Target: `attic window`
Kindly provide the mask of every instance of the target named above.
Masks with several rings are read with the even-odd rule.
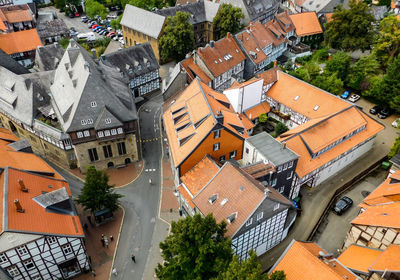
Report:
[[[299,97],[298,95],[294,97],[295,102],[296,101],[300,98]]]
[[[233,213],[227,217],[227,220],[229,224],[232,224],[237,217],[237,212]]]
[[[220,204],[222,206],[223,206],[228,202],[228,198],[226,198],[222,200]]]
[[[173,115],[183,110],[184,109],[186,108],[184,107],[178,109],[174,111],[172,111],[172,113]]]
[[[187,123],[181,126],[176,129],[177,132],[184,129],[190,125],[192,123],[190,122]]]
[[[87,124],[87,120],[81,120],[81,125],[86,125]]]
[[[220,60],[218,61],[223,62],[221,58],[218,59]]]
[[[236,53],[239,53],[238,49],[236,49]]]
[[[132,68],[129,68],[128,73],[132,75],[133,73],[134,75],[134,72]]]
[[[195,133],[192,134],[179,140],[179,142],[180,146],[181,146],[187,142],[191,137],[192,139],[192,137]]]
[[[97,107],[97,105],[96,101],[92,101],[91,104],[92,109],[93,107]]]
[[[217,194],[213,194],[213,195],[209,197],[208,201],[211,205],[215,203],[214,202],[218,199],[218,195]]]
[[[178,116],[173,119],[174,123],[175,124],[186,115],[187,115],[187,112],[183,113],[183,114]]]
[[[217,60],[213,61],[216,63],[214,64],[218,64]]]
[[[105,121],[106,124],[111,124],[111,119],[110,118],[106,118]]]
[[[38,101],[43,101],[44,99],[42,95],[38,93],[37,96],[37,98],[40,100]]]
[[[204,117],[193,125],[195,126],[193,127],[197,128],[205,121],[208,116],[208,115]]]
[[[316,111],[319,109],[319,105],[316,105],[313,110]]]
[[[93,119],[89,118],[88,120],[87,118],[87,124],[93,124]]]
[[[280,203],[275,203],[273,210],[274,211],[278,210],[280,206]]]

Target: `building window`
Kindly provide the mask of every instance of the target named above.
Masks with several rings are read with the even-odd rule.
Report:
[[[213,151],[216,151],[220,149],[220,143],[215,143],[213,146]]]
[[[90,132],[87,130],[84,131],[84,136],[87,137],[91,136],[90,135]]]
[[[121,143],[117,143],[118,149],[119,156],[120,155],[125,155],[126,153],[126,149],[125,142],[119,142]]]
[[[105,145],[107,146],[103,146],[104,157],[107,158],[114,156],[112,154],[112,150],[111,145]]]
[[[89,157],[91,162],[96,161],[100,158],[98,158],[97,149],[95,148],[91,148],[93,149],[88,149]]]
[[[110,136],[110,131],[109,130],[105,130],[104,133],[105,136]]]
[[[246,155],[247,154],[249,153],[249,149],[247,147],[245,151],[246,151]]]
[[[293,174],[293,171],[291,171],[288,175],[287,179],[291,179]]]
[[[42,280],[42,277],[39,275],[35,275],[34,277],[33,275],[31,279],[34,280]]]
[[[279,174],[282,170],[282,166],[279,166],[277,170],[277,171]]]
[[[286,170],[288,166],[288,163],[285,163],[283,169],[284,170]]]
[[[292,161],[288,163],[288,168],[292,168],[293,166],[293,161]]]
[[[224,161],[225,159],[225,155],[221,156],[220,155],[219,161]]]
[[[48,236],[46,239],[48,243],[48,244],[52,244],[57,242],[57,238],[53,236]]]
[[[11,277],[14,277],[20,274],[19,270],[18,270],[17,266],[12,266],[7,268],[7,272],[9,273]]]
[[[122,134],[123,133],[123,129],[122,128],[118,128],[117,130],[118,134]]]
[[[280,206],[280,203],[275,203],[273,210],[274,211],[278,210]]]
[[[63,249],[64,254],[68,254],[72,253],[72,248],[70,244],[67,244],[62,246],[62,251]]]
[[[99,131],[97,134],[99,135],[97,136],[101,138],[104,137],[104,132],[103,131]]]
[[[221,130],[216,130],[218,131],[214,131],[214,139],[215,139],[219,138],[221,134]]]
[[[8,260],[5,254],[6,253],[2,253],[1,255],[0,253],[0,263],[3,263],[7,261]]]
[[[246,226],[250,226],[252,224],[253,220],[253,218],[251,218],[246,221]]]
[[[31,270],[35,268],[35,267],[34,263],[32,259],[28,259],[30,260],[24,261],[24,265],[27,270]]]
[[[24,255],[28,253],[28,251],[25,245],[23,246],[17,247],[17,251],[20,256]]]
[[[258,221],[263,218],[263,212],[261,212],[257,214],[257,221]]]
[[[116,135],[117,134],[117,130],[115,129],[111,129],[111,133],[112,135]]]
[[[231,152],[230,153],[230,157],[231,159],[236,157],[237,153],[237,151],[235,150]]]
[[[105,121],[106,124],[111,124],[111,119],[110,118],[106,118]]]
[[[83,138],[83,133],[81,132],[77,132],[77,137],[79,138]]]
[[[280,188],[279,191],[281,193],[285,192],[284,191],[285,186],[284,188],[284,186]]]

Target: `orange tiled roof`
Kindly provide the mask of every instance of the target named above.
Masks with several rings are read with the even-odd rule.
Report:
[[[360,206],[364,208],[375,205],[388,203],[395,202],[399,202],[400,188],[400,180],[395,178],[400,175],[400,171],[396,171],[395,173],[390,175],[389,177],[364,199]]]
[[[392,228],[396,228],[400,229],[400,219],[398,218],[400,215],[400,203],[393,203],[389,204],[377,205],[372,207],[368,207],[361,213],[351,222],[352,224],[374,226],[387,227]]]
[[[263,51],[261,46],[258,45],[258,43],[255,38],[251,35],[249,30],[248,29],[236,35],[236,37],[241,43],[243,47],[246,51],[247,52],[249,57],[254,61],[254,63],[258,64],[266,60],[268,58],[267,57]]]
[[[226,37],[214,43],[214,47],[209,46],[204,48],[199,48],[197,52],[198,54],[204,62],[209,71],[213,74],[214,77],[218,77],[227,71],[245,60],[245,56],[240,49],[233,37],[229,32]],[[229,57],[228,59],[227,54]]]
[[[7,213],[7,219],[3,218],[0,219],[0,228],[4,231],[17,231],[44,234],[53,234],[83,236],[83,231],[78,217],[74,215],[58,214],[48,211],[32,199],[45,192],[50,192],[65,187],[69,197],[71,194],[67,182],[55,171],[41,159],[35,155],[30,153],[18,152],[8,147],[9,143],[19,139],[3,129],[0,129],[0,168],[5,169],[0,175],[0,196],[1,198],[0,213],[1,218]],[[18,199],[25,210],[25,213],[18,213],[15,208],[14,199]],[[20,189],[18,179],[22,179],[29,192],[22,192]],[[54,186],[51,188],[47,187],[50,185]],[[49,177],[40,174],[47,174]],[[5,208],[8,212],[3,212]],[[3,184],[7,181],[7,185]],[[5,188],[8,191],[4,192]]]
[[[396,245],[392,244],[387,248],[386,248],[382,254],[380,254],[374,262],[369,269],[369,270],[377,272],[383,272],[386,270],[390,272],[399,272],[400,270],[400,245]]]
[[[382,250],[374,249],[354,244],[349,247],[338,257],[338,261],[356,273],[359,272],[368,274],[369,272],[368,268],[370,267],[372,263],[376,260],[378,256],[382,254]]]
[[[249,130],[256,126],[255,125],[246,115],[242,113],[242,114],[239,115],[239,117],[241,121],[241,122],[246,130]]]
[[[326,264],[322,259],[318,258],[319,254],[321,251],[326,254],[326,251],[314,243],[302,242],[293,240],[276,264],[273,266],[272,271],[284,270],[287,280],[318,280],[322,279],[327,280],[344,280],[342,279],[354,280],[358,279],[356,275],[346,268],[334,258],[329,258]]]
[[[284,12],[275,15],[275,16],[277,20],[280,24],[281,28],[287,33],[295,29],[295,28],[292,21],[291,20],[287,12],[288,11],[284,11]]]
[[[325,15],[327,22],[329,22],[333,20],[332,15],[333,17],[333,13],[326,13]]]
[[[196,79],[177,97],[174,103],[165,110],[163,117],[174,165],[179,166],[186,157],[190,155],[202,140],[209,134],[216,123],[215,115],[221,112],[224,117],[223,126],[231,131],[241,138],[245,138],[249,137],[246,131],[242,133],[238,132],[235,127],[246,129],[238,114],[234,113],[233,109],[225,95],[217,92],[202,82]]]
[[[216,220],[220,222],[227,219],[230,214],[237,213],[237,217],[232,224],[228,223],[226,236],[233,236],[235,233],[243,224],[252,213],[265,198],[264,192],[254,184],[260,184],[258,181],[249,179],[250,176],[243,175],[244,171],[240,172],[238,168],[234,167],[230,162],[226,162],[216,175],[213,178],[192,200],[196,207],[205,215],[212,213]],[[217,199],[212,205],[208,200],[213,194],[217,194]],[[229,178],[229,187],[227,187],[227,178]],[[222,201],[226,202],[221,204]]]
[[[28,22],[33,20],[31,15],[28,10],[24,9],[18,9],[20,10],[3,11],[7,21],[10,23]]]
[[[343,100],[329,93],[296,78],[279,70],[277,72],[277,80],[273,86],[267,93],[267,95],[278,102],[286,105],[286,106],[310,119],[325,116],[339,111],[352,105]],[[313,110],[318,106],[319,106],[317,110]]]
[[[262,78],[264,81],[264,86],[265,86],[272,83],[276,82],[278,80],[277,75],[278,70],[282,70],[277,66],[261,73],[256,75],[257,78]]]
[[[184,67],[188,75],[190,76],[191,80],[193,80],[197,77],[199,77],[203,82],[207,84],[211,82],[211,78],[196,64],[194,62],[193,57],[190,57],[181,62],[182,67]]]
[[[0,18],[0,30],[4,30],[3,31],[7,29],[7,28],[2,20]]]
[[[262,113],[266,113],[270,112],[270,107],[268,103],[267,102],[263,102],[253,107],[246,110],[245,113],[251,120],[257,119]]]
[[[345,152],[377,134],[377,133],[385,128],[373,119],[368,116],[359,109],[354,106],[325,118],[311,120],[281,135],[278,140],[282,142],[285,141],[288,147],[293,151],[300,156],[298,162],[296,169],[297,174],[301,178],[318,168],[331,161]],[[340,143],[315,158],[310,154],[310,150],[316,151],[328,146],[344,135],[348,134],[364,124],[365,129]]]
[[[285,42],[287,42],[286,36],[286,32],[284,31],[276,20],[271,20],[266,23],[265,24],[265,28],[271,33],[273,40],[273,44],[275,47]]]
[[[304,36],[318,34],[323,33],[323,31],[318,19],[317,15],[315,11],[311,11],[313,12],[307,12],[289,15],[289,16],[293,23],[296,29],[296,34],[299,36]]]
[[[43,45],[42,44],[36,29],[25,30],[16,32],[0,34],[0,47],[4,52],[8,54],[12,54],[30,51],[34,50],[38,47]]]

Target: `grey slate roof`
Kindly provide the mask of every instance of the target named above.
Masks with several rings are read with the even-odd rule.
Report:
[[[123,16],[121,20],[121,25],[129,28],[143,33],[153,38],[157,39],[160,35],[166,18],[165,17],[145,10],[131,5],[127,4],[124,11]]]
[[[397,154],[389,160],[391,163],[395,165],[400,166],[400,153]]]
[[[30,143],[27,139],[23,138],[19,140],[11,143],[7,145],[17,151],[27,152],[31,152],[32,154],[32,151]]]
[[[257,151],[261,154],[276,166],[278,166],[287,162],[297,159],[299,156],[287,147],[282,148],[282,144],[266,132],[261,133],[253,136],[245,140],[258,150]]]
[[[57,43],[54,43],[54,44],[43,46],[38,47],[36,50],[35,61],[35,65],[40,69],[38,70],[44,71],[55,70],[62,57],[64,53],[64,49]]]
[[[153,50],[150,43],[141,44],[118,51],[101,56],[101,62],[109,66],[117,67],[119,71],[124,73],[124,75],[130,79],[134,78],[159,69],[159,65],[156,58]],[[149,66],[147,66],[147,62],[150,62]],[[141,69],[139,71],[139,64]]]
[[[245,16],[245,23],[247,24],[251,21],[257,20],[257,18],[261,17],[265,14],[270,14],[271,16],[275,14],[278,10],[279,6],[279,1],[273,0],[220,0],[220,3],[226,3],[231,4],[236,7],[240,7]]]
[[[0,66],[1,66],[16,74],[25,74],[30,72],[24,67],[13,59],[10,56],[0,49]]]
[[[69,35],[69,31],[66,25],[62,19],[55,19],[51,21],[40,22],[42,23],[38,24],[36,28],[39,36],[42,40],[42,41],[47,38],[51,37],[60,36],[67,36]]]
[[[95,128],[95,124],[99,125],[102,120],[102,114],[104,107],[108,110],[118,122],[111,122],[113,128],[118,126],[122,123],[132,121],[137,119],[137,113],[133,97],[127,85],[128,81],[113,67],[105,65],[93,59],[91,55],[77,44],[73,39],[70,43],[55,72],[54,81],[51,87],[52,99],[53,107],[64,131],[68,132],[86,130],[91,128]]]
[[[179,5],[172,7],[165,8],[160,10],[155,10],[154,12],[163,16],[167,17],[171,16],[175,16],[178,11],[185,12],[189,13],[191,16],[189,20],[190,24],[196,24],[204,22],[212,22],[218,11],[220,4],[216,3],[206,0],[207,1],[201,1],[193,3],[189,3],[184,5]]]

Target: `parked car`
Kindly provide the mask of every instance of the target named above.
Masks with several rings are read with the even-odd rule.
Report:
[[[347,99],[349,97],[350,93],[351,92],[347,90],[343,92],[340,97],[344,99]]]
[[[117,35],[114,33],[116,32],[111,32],[113,31],[109,32],[106,36],[112,38]]]
[[[369,112],[374,115],[378,114],[383,108],[381,107],[383,106],[377,105],[376,105],[370,109]]]
[[[388,108],[386,108],[382,109],[378,114],[378,117],[382,119],[385,119],[391,115],[392,115],[392,111]]]
[[[119,37],[118,36],[114,36],[113,39],[114,41],[118,41],[119,39]]]
[[[397,118],[394,122],[393,120],[392,126],[396,128],[399,128],[400,126],[400,118]]]
[[[352,94],[349,99],[349,101],[354,103],[355,102],[359,100],[360,98],[360,96],[356,94]]]
[[[72,13],[71,12],[68,16],[70,17],[68,18],[74,18],[76,16]]]
[[[344,196],[337,202],[333,210],[337,215],[341,215],[345,212],[352,206],[353,202],[349,197],[345,196]]]
[[[78,12],[75,12],[74,15],[75,17],[79,17],[80,16]]]

